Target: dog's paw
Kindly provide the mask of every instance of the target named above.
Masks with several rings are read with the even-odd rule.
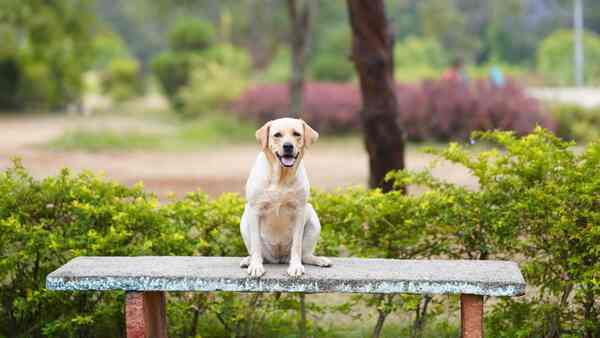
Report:
[[[321,267],[328,267],[332,265],[331,260],[325,257],[321,256],[307,255],[309,256],[304,256],[302,260],[304,264],[313,265]]]
[[[252,277],[260,277],[266,272],[262,263],[250,263],[248,267],[248,274]]]
[[[241,268],[245,268],[249,266],[250,262],[250,256],[246,256],[248,257],[245,257],[241,260],[240,265]]]
[[[287,270],[288,274],[289,275],[293,277],[297,277],[301,276],[304,272],[304,266],[301,264],[291,264]]]
[[[332,264],[331,260],[325,257],[321,256],[317,256],[316,258],[315,256],[315,265],[322,267],[330,267]]]

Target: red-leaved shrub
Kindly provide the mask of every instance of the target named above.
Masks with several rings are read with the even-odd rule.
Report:
[[[419,85],[398,84],[396,88],[399,106],[398,119],[405,131],[407,138],[412,141],[466,139],[472,131],[497,129],[512,130],[519,134],[526,134],[538,124],[552,130],[556,128],[552,118],[543,112],[541,104],[535,99],[527,96],[524,90],[513,81],[509,81],[502,87],[498,88],[483,80],[475,80],[470,87],[455,82],[440,80],[428,80]],[[359,110],[361,106],[360,94],[356,85],[348,84],[311,82],[306,85],[304,100],[305,107],[302,117],[317,130],[323,133],[342,133],[357,130],[360,126]],[[245,92],[234,104],[234,109],[241,117],[261,122],[281,117],[288,116],[289,98],[287,84],[270,84],[257,86]]]

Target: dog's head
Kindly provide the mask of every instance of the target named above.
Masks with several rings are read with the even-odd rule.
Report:
[[[288,118],[282,118],[276,120],[270,121],[256,131],[256,138],[260,143],[264,151],[268,152],[273,155],[272,157],[278,160],[279,164],[283,167],[294,167],[303,154],[304,150],[318,139],[319,134],[308,125],[307,123],[300,119]]]

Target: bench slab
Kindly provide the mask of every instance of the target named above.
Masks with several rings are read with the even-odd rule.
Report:
[[[260,278],[249,278],[245,269],[238,267],[242,257],[189,257],[167,256],[142,256],[138,257],[77,257],[47,276],[46,285],[49,290],[100,290],[151,291],[225,291],[248,292],[369,293],[460,294],[467,294],[497,296],[516,296],[524,294],[526,285],[517,263],[507,261],[441,260],[415,260],[332,258],[333,267],[327,268],[305,266],[306,274],[299,278],[291,278],[286,273],[287,265],[265,264],[266,274]]]

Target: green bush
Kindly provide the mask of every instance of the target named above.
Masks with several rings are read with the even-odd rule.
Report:
[[[0,107],[9,110],[14,109],[18,107],[18,101],[17,97],[18,89],[17,84],[21,75],[18,62],[12,52],[4,52],[0,51]]]
[[[163,91],[176,111],[183,112],[185,105],[179,91],[191,82],[193,72],[197,67],[206,64],[209,60],[219,63],[224,60],[233,62],[227,67],[243,67],[248,60],[242,60],[241,53],[231,46],[220,46],[212,47],[215,33],[210,23],[195,19],[180,19],[177,24],[169,34],[169,40],[170,50],[162,53],[155,57],[152,62],[152,68]],[[237,62],[242,62],[238,66]]]
[[[408,68],[416,66],[427,66],[437,70],[442,69],[449,65],[449,56],[440,43],[435,38],[422,38],[413,36],[409,36],[395,44],[394,51],[394,66],[400,68]]]
[[[573,31],[569,30],[558,30],[544,39],[541,43],[537,53],[537,68],[540,73],[545,76],[551,83],[559,85],[570,85],[574,84],[575,77],[574,72],[574,44]],[[583,35],[583,40],[585,56],[585,65],[584,80],[587,85],[595,85],[600,84],[600,37],[594,33],[586,30]]]
[[[228,44],[211,47],[192,65],[190,78],[188,83],[180,88],[178,92],[178,100],[182,106],[181,112],[187,117],[196,117],[221,110],[238,97],[246,88],[248,84],[248,74],[250,66],[250,57],[245,51]]]
[[[258,74],[256,81],[263,83],[283,83],[288,82],[290,78],[291,56],[289,48],[285,47],[280,47],[267,68]]]
[[[557,135],[562,138],[569,140],[574,140],[582,142],[590,142],[600,138],[600,108],[587,108],[574,104],[555,104],[549,109],[557,122]]]
[[[116,58],[111,60],[101,77],[101,83],[102,91],[117,101],[123,101],[141,95],[144,89],[139,63],[136,59],[130,58]]]
[[[444,69],[449,63],[448,56],[439,42],[432,38],[423,38],[410,36],[395,44],[394,51],[394,56],[395,76],[396,80],[403,82],[417,82],[429,78],[436,78],[440,77]]]
[[[350,60],[351,50],[351,33],[348,27],[344,27],[343,29],[335,28],[327,30],[322,39],[317,38],[318,44],[312,60],[309,60],[308,70],[313,80],[322,81],[346,82],[352,79],[355,73],[354,66]]]
[[[429,219],[442,239],[438,243],[448,257],[476,259],[519,258],[526,279],[532,290],[525,299],[503,300],[486,320],[492,336],[505,337],[596,337],[600,318],[600,306],[597,302],[600,296],[600,203],[600,141],[592,142],[583,152],[576,154],[571,149],[572,143],[562,141],[543,129],[538,128],[531,134],[520,139],[508,132],[478,133],[475,138],[501,146],[477,153],[453,143],[446,150],[429,150],[441,158],[465,167],[478,179],[479,187],[473,190],[440,181],[427,172],[418,174],[398,173],[391,175],[399,185],[420,184],[430,188],[428,201],[434,212]]]
[[[313,79],[320,81],[346,82],[352,79],[354,72],[354,67],[348,58],[348,56],[340,55],[325,54],[317,57],[311,62],[310,67],[311,75]]]
[[[125,58],[129,57],[129,52],[125,43],[120,36],[111,31],[98,34],[93,41],[94,67],[98,69],[103,69],[108,66],[114,59],[121,58]]]
[[[28,109],[51,110],[63,109],[68,105],[79,100],[83,90],[82,76],[91,64],[93,59],[92,43],[96,24],[93,13],[93,7],[89,1],[75,1],[57,0],[48,2],[10,1],[0,2],[0,14],[2,21],[0,28],[0,53],[4,62],[0,63],[0,83],[4,90],[0,99],[0,110],[21,110]]]
[[[48,64],[41,62],[33,62],[31,63],[27,63],[22,69],[22,79],[20,83],[19,96],[25,98],[27,102],[26,106],[31,109],[39,109],[44,110],[59,106],[61,99],[58,89],[53,81],[53,74]]]
[[[169,45],[172,50],[178,52],[192,52],[206,49],[211,46],[215,39],[215,34],[213,26],[210,23],[203,20],[190,18],[184,18],[177,21],[173,29],[169,33]]]

